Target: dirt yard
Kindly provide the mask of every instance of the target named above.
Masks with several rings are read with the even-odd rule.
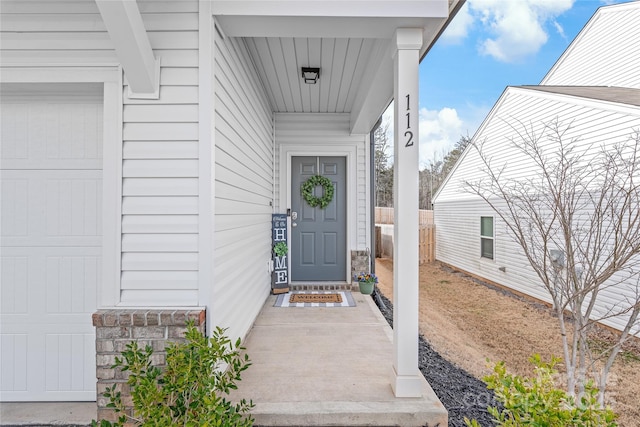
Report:
[[[533,353],[539,353],[547,361],[551,355],[563,356],[557,320],[546,306],[479,283],[436,262],[420,267],[420,333],[444,357],[479,379],[492,371],[486,360],[496,361],[504,360],[511,372],[522,375],[531,375],[532,369],[528,359]],[[619,355],[611,373],[607,399],[619,417],[619,425],[627,427],[640,426],[640,343],[636,342]],[[380,279],[379,290],[392,301],[393,277],[393,264],[391,259],[376,259],[376,273]],[[598,339],[606,340],[607,332],[603,330]]]

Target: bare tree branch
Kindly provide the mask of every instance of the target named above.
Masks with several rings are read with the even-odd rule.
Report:
[[[569,394],[583,392],[588,373],[599,367],[600,399],[603,403],[607,375],[621,347],[628,338],[640,333],[640,130],[634,130],[627,141],[613,144],[583,144],[579,138],[570,138],[571,124],[564,124],[556,120],[536,126],[513,120],[514,124],[508,123],[516,136],[509,142],[518,154],[517,159],[526,159],[528,173],[514,173],[507,162],[496,163],[488,156],[484,141],[472,143],[479,156],[483,177],[465,182],[465,190],[485,201],[503,222],[510,236],[518,245],[552,300],[561,328],[564,358],[568,376],[567,385]],[[608,350],[595,352],[590,347],[589,335],[596,323],[616,318],[623,326],[616,342]],[[573,332],[569,338],[565,314],[570,316]],[[609,304],[612,293],[620,300]]]

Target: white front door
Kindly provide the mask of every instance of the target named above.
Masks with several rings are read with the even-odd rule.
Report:
[[[95,370],[95,335],[90,317],[96,308],[96,293],[101,277],[102,128],[103,118],[101,95],[82,87],[54,87],[47,85],[44,91],[29,89],[27,95],[3,86],[0,122],[0,174],[1,181],[0,264],[0,401],[54,401],[95,400],[96,379]]]

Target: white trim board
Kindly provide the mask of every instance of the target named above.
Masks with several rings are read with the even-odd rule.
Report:
[[[289,209],[291,205],[291,159],[295,156],[333,156],[346,158],[346,179],[347,217],[346,226],[347,230],[346,241],[346,267],[345,276],[347,283],[350,283],[351,261],[351,252],[357,239],[357,202],[356,198],[357,192],[357,142],[352,144],[336,145],[290,144],[279,144],[280,175],[279,180],[280,191],[279,206],[283,209]],[[291,236],[291,218],[287,220],[287,233]],[[286,174],[282,173],[284,164],[286,167]],[[291,277],[291,268],[289,264],[289,277]]]
[[[121,75],[120,68],[116,66],[104,67],[53,67],[31,66],[18,66],[16,67],[0,67],[0,81],[3,83],[74,83],[93,82],[97,83],[118,82],[121,80]]]
[[[212,312],[210,312],[214,300],[212,287],[215,267],[214,244],[215,220],[215,198],[214,194],[215,162],[215,116],[214,112],[215,94],[214,62],[215,56],[215,37],[218,37],[214,30],[215,23],[211,13],[212,3],[209,1],[199,0],[199,64],[198,71],[199,91],[198,130],[199,134],[198,149],[198,213],[198,303],[206,308],[206,331],[210,335],[214,329]]]

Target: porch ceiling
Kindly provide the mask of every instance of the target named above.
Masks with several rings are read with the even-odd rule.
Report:
[[[314,1],[287,0],[275,1],[221,0],[213,3],[213,13],[223,36],[243,38],[262,82],[274,112],[309,113],[347,113],[351,115],[351,133],[368,133],[393,97],[393,80],[391,41],[397,28],[422,28],[424,41],[422,55],[428,50],[465,0],[391,1],[334,0]],[[302,67],[320,67],[320,76],[317,84],[305,84],[300,76]]]
[[[352,111],[355,99],[366,73],[370,72],[370,63],[376,55],[387,47],[387,41],[383,39],[349,38],[254,37],[245,39],[246,43],[266,90],[274,112],[348,113]],[[301,77],[301,67],[320,67],[320,76],[317,84],[305,84]]]

